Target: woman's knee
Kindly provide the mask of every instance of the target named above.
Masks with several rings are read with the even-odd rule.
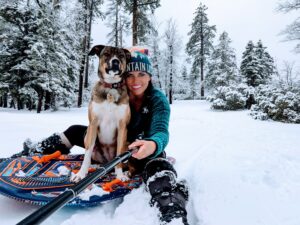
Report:
[[[84,147],[84,137],[86,133],[87,127],[88,126],[80,125],[72,125],[63,132],[63,133],[73,147],[75,145],[77,146]]]

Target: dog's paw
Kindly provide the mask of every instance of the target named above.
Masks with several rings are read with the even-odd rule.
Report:
[[[81,171],[80,171],[76,174],[72,173],[70,180],[72,182],[78,183],[80,181],[86,177],[86,173],[85,173]]]
[[[127,173],[121,173],[117,174],[116,178],[124,182],[124,181],[128,181],[130,179]]]

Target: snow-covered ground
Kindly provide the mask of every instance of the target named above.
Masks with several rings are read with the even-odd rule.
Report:
[[[300,125],[288,124],[266,121],[256,121],[249,116],[247,111],[229,112],[217,112],[211,110],[208,103],[203,101],[178,101],[173,104],[170,125],[170,142],[167,148],[167,153],[177,159],[176,168],[180,177],[188,181],[190,188],[190,200],[188,204],[189,221],[191,225],[300,225],[299,211],[300,207]],[[29,137],[36,140],[46,137],[55,132],[60,132],[73,124],[87,124],[87,108],[81,108],[49,113],[43,113],[39,115],[25,111],[20,112],[0,109],[0,140],[1,146],[0,157],[8,156],[20,150],[24,139]],[[72,225],[93,224],[152,225],[159,224],[156,216],[157,210],[148,206],[149,196],[142,187],[134,191],[123,199],[114,201],[98,207],[81,209],[63,208],[54,214],[42,224],[55,224]],[[0,212],[1,224],[15,224],[39,207],[28,205],[0,196]],[[82,152],[77,147],[74,152]]]

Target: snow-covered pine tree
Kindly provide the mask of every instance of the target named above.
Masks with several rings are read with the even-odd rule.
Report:
[[[151,28],[151,24],[148,18],[147,12],[151,11],[153,13],[160,5],[160,0],[126,0],[124,1],[125,5],[125,10],[130,14],[132,14],[132,46],[137,46],[135,45],[146,43],[148,36],[148,32]]]
[[[242,77],[244,77],[248,86],[256,87],[257,86],[261,84],[265,84],[268,83],[275,72],[276,71],[273,58],[270,55],[266,50],[266,46],[265,48],[260,40],[255,47],[253,43],[254,42],[250,41],[249,41],[243,54],[242,59],[241,65],[240,69]]]
[[[89,58],[88,53],[90,49],[92,23],[95,18],[104,15],[101,11],[101,5],[103,4],[103,0],[78,0],[78,1],[82,7],[82,15],[81,13],[83,24],[83,32],[80,32],[82,40],[81,41],[82,44],[81,49],[81,58],[78,83],[78,94],[77,107],[81,107],[82,104],[83,90],[88,87],[88,81],[89,75],[88,71],[89,65]]]
[[[109,27],[110,31],[107,36],[108,38],[108,44],[117,47],[123,47],[125,43],[124,34],[128,34],[128,32],[130,25],[130,20],[124,11],[124,2],[119,0],[109,0],[105,15],[106,17],[106,23],[107,27]]]
[[[160,24],[159,24],[154,16],[152,16],[150,21],[152,29],[150,29],[149,33],[149,37],[146,43],[145,43],[149,48],[149,52],[152,53],[148,56],[152,59],[151,60],[153,66],[153,70],[152,81],[153,85],[157,87],[165,92],[163,82],[164,84],[163,77],[163,68],[165,64],[163,64],[163,55],[160,47],[160,43],[163,37],[159,34],[159,30]]]
[[[183,64],[181,68],[179,74],[178,72],[175,81],[176,81],[174,85],[174,99],[185,99],[189,97],[190,97],[190,82],[187,68],[185,64]]]
[[[263,41],[259,40],[255,48],[255,53],[257,57],[258,61],[258,67],[259,83],[261,84],[265,84],[269,82],[274,74],[275,70],[276,71],[273,58],[270,55],[266,50],[266,47],[264,47],[262,42]]]
[[[206,12],[208,8],[204,4],[200,3],[199,7],[196,9],[195,16],[191,25],[191,30],[188,34],[190,38],[186,46],[186,51],[189,57],[191,57],[193,61],[192,66],[191,73],[191,77],[195,77],[196,80],[200,75],[200,83],[201,87],[200,88],[201,98],[205,97],[204,96],[204,70],[208,59],[212,51],[213,47],[213,39],[215,36],[216,28],[214,25],[212,26],[209,25],[209,20]],[[194,90],[192,93],[193,97],[195,95]]]
[[[178,67],[178,63],[182,46],[181,38],[179,36],[177,27],[176,23],[173,19],[169,19],[167,22],[167,26],[165,32],[164,31],[165,54],[167,58],[167,64],[165,64],[166,72],[165,74],[166,78],[166,87],[165,87],[167,95],[169,99],[170,104],[172,104],[173,100],[173,96],[175,84],[179,81],[175,80],[178,76],[177,75]]]
[[[236,61],[236,57],[234,49],[230,46],[231,42],[227,32],[223,32],[219,38],[219,43],[215,46],[208,65],[208,72],[205,80],[207,88],[210,88],[211,94],[206,98],[212,102],[212,109],[230,110],[234,110],[243,109],[245,106],[245,99],[246,101],[245,92],[246,92],[244,86],[239,84],[240,80],[238,76]]]
[[[34,97],[20,91],[29,80],[29,68],[21,66],[21,63],[28,58],[26,51],[29,49],[30,41],[27,37],[30,33],[34,32],[37,28],[34,22],[34,13],[26,4],[21,1],[15,1],[11,2],[7,1],[0,6],[0,16],[2,24],[3,33],[1,35],[1,59],[0,64],[1,82],[1,89],[4,94],[6,101],[10,101],[10,107],[21,109],[28,103],[25,101]]]
[[[75,70],[77,61],[76,52],[69,51],[73,44],[77,42],[74,40],[70,41],[68,34],[62,25],[59,15],[59,11],[54,10],[54,7],[51,0],[47,0],[49,1],[39,2],[36,6],[33,2],[31,6],[35,11],[36,13],[35,21],[37,25],[36,32],[30,34],[30,45],[28,51],[28,60],[22,62],[20,66],[30,68],[31,74],[30,81],[27,82],[24,88],[31,88],[36,91],[38,97],[37,112],[42,111],[43,101],[45,101],[44,107],[46,111],[49,108],[56,109],[57,105],[56,100],[63,100],[66,105],[67,104],[67,100],[74,96],[75,87],[74,83],[76,79],[74,73],[70,73],[70,70]]]
[[[0,75],[1,73],[0,80],[0,107],[4,107],[4,108],[8,107],[9,91],[9,83],[10,75],[7,71],[9,67],[8,62],[12,63],[13,62],[13,58],[9,51],[10,48],[13,48],[13,44],[17,36],[16,34],[17,30],[11,29],[5,18],[7,15],[5,9],[8,5],[3,3],[0,7]]]
[[[298,17],[294,22],[287,26],[285,30],[282,32],[281,33],[282,35],[286,35],[286,40],[289,41],[297,41],[298,43],[295,47],[295,52],[300,53],[300,17]],[[286,13],[296,10],[300,10],[300,1],[298,0],[284,0],[286,1],[281,0],[279,4],[277,10]]]
[[[228,33],[224,31],[219,38],[219,43],[215,46],[208,65],[208,71],[205,80],[205,86],[209,89],[214,89],[221,86],[228,86],[231,84],[237,82],[238,76],[236,61],[236,56],[235,51],[230,45],[232,41],[229,37]]]
[[[277,80],[273,78],[271,82],[267,84],[262,84],[255,88],[255,98],[256,104],[251,107],[251,115],[256,119],[266,120],[269,119],[285,122],[292,123],[300,123],[300,84],[299,79],[297,83],[297,72],[294,71],[294,64],[290,62],[284,62],[284,69],[279,73],[275,73],[278,75]]]
[[[23,1],[17,1],[13,4],[2,6],[0,16],[9,26],[13,32],[14,38],[10,37],[7,41],[3,42],[4,50],[2,53],[6,55],[3,59],[5,67],[1,67],[9,79],[6,83],[9,87],[12,105],[17,104],[18,109],[26,107],[30,109],[37,109],[37,113],[41,111],[44,103],[45,109],[52,108],[56,108],[56,101],[62,100],[66,107],[73,103],[70,97],[74,95],[76,76],[76,71],[78,71],[78,43],[77,35],[72,35],[69,31],[74,26],[67,26],[67,20],[61,18],[58,11],[53,10],[62,8],[52,4],[51,0],[46,1],[28,1],[24,4]]]
[[[243,52],[241,64],[240,69],[241,76],[245,79],[248,86],[252,86],[254,87],[260,84],[259,80],[259,74],[258,76],[259,70],[259,62],[257,56],[255,52],[255,47],[253,41],[249,41],[244,52]]]

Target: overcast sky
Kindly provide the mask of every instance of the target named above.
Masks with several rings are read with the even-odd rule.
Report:
[[[279,0],[202,0],[201,2],[205,4],[208,8],[207,12],[210,25],[216,25],[218,36],[222,31],[227,31],[232,41],[232,45],[236,50],[238,62],[240,62],[242,52],[245,50],[245,47],[249,40],[253,40],[256,43],[260,38],[264,45],[268,47],[268,51],[274,57],[279,67],[284,60],[291,61],[295,61],[299,66],[300,60],[300,54],[296,54],[292,51],[296,43],[290,42],[282,42],[284,36],[278,35],[286,26],[294,21],[297,17],[297,12],[286,14],[276,12],[277,4]],[[194,13],[200,2],[195,0],[161,0],[161,7],[156,10],[155,14],[158,21],[164,23],[167,19],[172,18],[176,21],[184,47],[188,40],[187,34],[191,29],[190,25],[194,17]],[[99,22],[94,25],[92,34],[95,44],[107,44],[106,36],[107,28],[103,28],[103,23]],[[125,44],[130,45],[131,39]],[[165,28],[163,24],[161,29]]]

